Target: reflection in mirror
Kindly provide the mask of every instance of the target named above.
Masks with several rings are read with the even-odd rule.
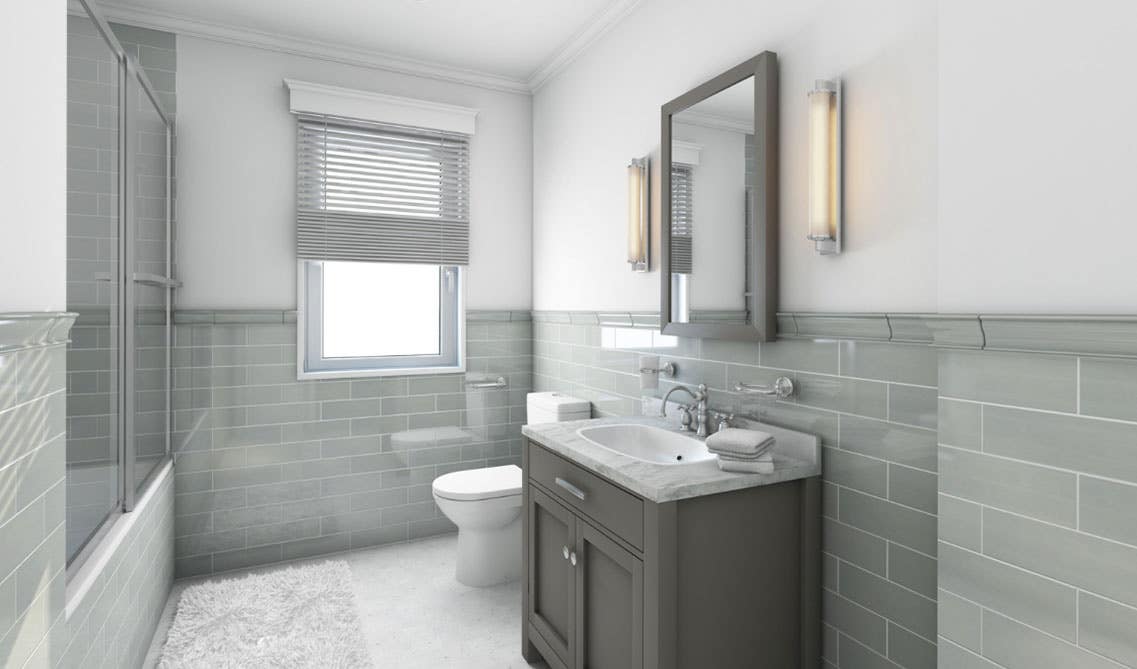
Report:
[[[617,327],[601,326],[601,348],[608,349],[647,350],[677,348],[679,344],[677,337],[662,334],[659,330],[627,327]]]
[[[673,115],[671,122],[672,139],[670,248],[671,266],[671,318],[674,323],[750,323],[750,253],[753,240],[753,194],[751,185],[755,183],[754,118],[755,106],[754,77],[749,77]]]

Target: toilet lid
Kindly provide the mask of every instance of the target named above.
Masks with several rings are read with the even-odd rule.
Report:
[[[432,486],[434,493],[443,498],[460,501],[472,501],[503,497],[520,494],[522,485],[522,470],[515,465],[502,466],[451,472],[435,479]]]

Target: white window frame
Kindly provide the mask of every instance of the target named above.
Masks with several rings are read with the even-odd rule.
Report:
[[[448,297],[445,278],[440,278],[440,338],[441,352],[439,356],[382,356],[329,359],[320,354],[322,343],[322,261],[299,260],[297,264],[297,291],[298,301],[297,324],[297,380],[378,377],[457,373],[466,372],[465,317],[465,268],[460,266],[447,266],[456,282]]]

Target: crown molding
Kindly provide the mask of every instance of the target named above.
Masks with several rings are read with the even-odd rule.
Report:
[[[528,94],[532,91],[526,81],[479,71],[439,64],[373,50],[353,48],[289,35],[223,25],[165,12],[160,12],[109,2],[100,2],[99,7],[106,18],[110,21],[237,45],[254,47],[277,52],[409,75],[434,79],[512,93]]]
[[[687,109],[681,112],[681,118],[677,119],[673,118],[673,123],[692,125],[746,134],[754,134],[754,123],[736,117],[702,112],[698,112]]]
[[[535,92],[571,64],[590,46],[613,28],[636,8],[642,0],[614,0],[609,6],[592,18],[581,30],[562,46],[526,80],[530,91]]]
[[[166,12],[162,12],[111,2],[100,2],[99,7],[103,15],[110,21],[237,45],[254,47],[277,52],[363,67],[469,85],[487,89],[523,94],[532,94],[566,68],[594,43],[632,12],[643,0],[613,0],[609,6],[595,16],[525,80],[416,59],[374,50],[353,48],[291,35],[225,25]]]

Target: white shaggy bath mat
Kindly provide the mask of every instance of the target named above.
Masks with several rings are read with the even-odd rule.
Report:
[[[228,667],[235,668],[319,668],[353,669],[373,666],[364,642],[351,588],[352,577],[348,565],[340,560],[287,568],[240,578],[211,581],[188,587],[182,592],[158,667],[165,669],[176,669]]]

